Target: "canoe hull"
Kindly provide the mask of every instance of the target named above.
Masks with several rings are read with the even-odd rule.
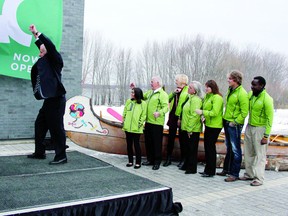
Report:
[[[96,114],[92,108],[90,99],[81,96],[77,96],[67,101],[64,119],[64,123],[67,135],[73,142],[83,147],[94,150],[107,153],[127,155],[127,147],[125,133],[122,129],[121,123],[104,119]],[[271,136],[272,141],[268,147],[267,156],[267,162],[266,169],[279,169],[279,165],[277,166],[277,161],[284,160],[288,162],[288,137],[276,135],[278,136]],[[217,166],[222,168],[225,155],[226,154],[225,137],[223,133],[221,133],[216,144],[217,158]],[[198,162],[205,162],[205,157],[203,137],[203,133],[201,133],[200,138],[198,152]],[[167,150],[168,136],[169,131],[164,129],[162,147],[162,151],[163,159],[165,159]],[[180,148],[178,136],[176,136],[172,159],[175,160],[180,160]],[[140,141],[142,156],[146,156],[144,139],[144,135],[141,135]],[[78,116],[76,120],[70,118],[72,117]],[[83,115],[85,109],[86,116]],[[243,143],[242,145],[242,151],[243,149]],[[242,144],[243,142],[243,137],[242,138]]]

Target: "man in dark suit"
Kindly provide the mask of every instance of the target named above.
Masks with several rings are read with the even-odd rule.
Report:
[[[46,159],[45,148],[43,142],[48,131],[50,132],[52,142],[55,143],[55,156],[53,161],[48,163],[52,165],[67,163],[66,148],[66,136],[63,121],[63,117],[65,110],[66,99],[65,96],[66,91],[61,81],[61,73],[63,66],[63,60],[52,41],[42,33],[38,32],[35,25],[31,24],[29,29],[36,39],[35,45],[36,44],[40,51],[38,61],[33,66],[31,70],[31,79],[34,95],[36,99],[45,99],[39,112],[35,122],[35,152],[26,157],[36,159]]]

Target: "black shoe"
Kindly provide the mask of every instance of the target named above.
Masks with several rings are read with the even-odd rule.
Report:
[[[213,177],[215,175],[211,175],[209,174],[204,173],[200,176],[203,177]]]
[[[54,160],[50,162],[49,161],[49,165],[55,165],[67,163],[67,158],[65,158],[58,160]]]
[[[161,167],[160,166],[158,163],[156,166],[155,164],[152,168],[152,170],[157,170]]]
[[[166,162],[162,165],[165,167],[169,166],[170,164],[171,166],[171,160],[166,160],[168,161],[164,161]]]
[[[179,170],[184,170],[184,172],[187,168],[186,165],[181,165],[183,166],[179,167]]]
[[[204,172],[197,172],[202,175],[206,173]]]
[[[182,167],[184,162],[182,161],[181,160],[177,166],[178,167]]]
[[[149,161],[144,161],[146,162],[142,162],[142,165],[146,166],[153,165],[153,163]]]
[[[186,169],[185,174],[196,174],[197,172],[191,170],[187,170]]]
[[[140,164],[135,164],[134,169],[138,169],[142,167],[141,166]]]
[[[130,167],[133,166],[133,163],[128,163],[127,162],[126,167]]]
[[[228,173],[223,170],[224,171],[218,172],[216,172],[216,175],[222,176],[226,176]]]
[[[46,155],[44,154],[38,154],[32,153],[34,154],[27,155],[27,158],[36,159],[46,159]]]

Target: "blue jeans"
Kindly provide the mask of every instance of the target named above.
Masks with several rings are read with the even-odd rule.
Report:
[[[228,121],[224,121],[225,140],[226,148],[227,152],[225,157],[223,171],[235,177],[239,177],[239,174],[241,166],[242,159],[241,140],[241,134],[243,126],[244,125],[236,125],[232,127],[230,126]]]

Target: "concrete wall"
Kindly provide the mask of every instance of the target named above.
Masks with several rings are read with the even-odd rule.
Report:
[[[1,94],[0,101],[1,118],[0,129],[0,139],[13,139],[34,138],[34,122],[39,110],[42,105],[43,101],[36,101],[32,93],[31,83],[30,80],[26,80],[8,77],[0,75],[0,90]],[[62,77],[64,85],[67,91],[67,99],[73,96],[81,94],[82,59],[83,41],[84,2],[85,1],[80,0],[63,0],[63,6],[64,10],[63,19],[63,34],[61,48],[60,52],[61,52],[64,62],[64,67],[62,73]]]

